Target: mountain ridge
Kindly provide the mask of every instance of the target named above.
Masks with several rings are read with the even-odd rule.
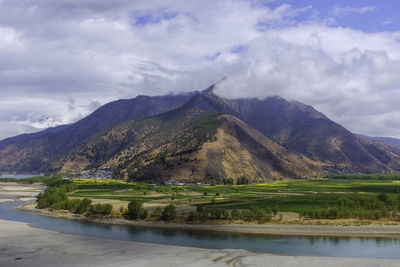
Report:
[[[139,96],[133,99],[114,101],[103,106],[85,118],[55,133],[18,140],[1,145],[4,140],[0,144],[0,169],[31,171],[81,170],[86,168],[97,168],[111,162],[111,155],[120,159],[121,148],[133,141],[120,133],[131,136],[144,145],[136,146],[135,157],[123,156],[130,161],[125,164],[131,166],[136,160],[145,158],[136,154],[146,155],[146,162],[153,162],[152,157],[165,158],[158,151],[163,148],[161,142],[157,148],[152,143],[162,140],[171,147],[181,146],[163,137],[167,136],[171,139],[193,137],[200,149],[201,143],[197,138],[203,134],[195,125],[194,117],[200,114],[219,114],[219,120],[209,121],[210,125],[220,124],[224,121],[225,128],[217,127],[219,137],[237,144],[234,150],[259,169],[263,169],[261,162],[269,167],[261,171],[253,171],[261,180],[281,176],[296,178],[302,176],[310,177],[329,172],[391,172],[400,170],[400,153],[388,145],[366,140],[354,135],[312,107],[298,102],[289,102],[279,97],[269,97],[261,100],[256,98],[244,99],[229,99],[220,97],[213,93],[214,85],[205,90],[181,95],[172,95],[151,97]],[[216,157],[216,164],[202,165],[203,176],[212,173],[219,178],[223,175],[235,175],[241,170],[229,171],[228,163],[221,157]],[[137,172],[137,168],[122,168],[118,165],[111,166],[124,173],[120,177],[142,177]],[[272,164],[276,158],[272,152],[274,146],[280,153],[289,155],[287,163],[283,158],[276,165]],[[154,163],[152,171],[156,176],[175,177],[171,172],[164,172]],[[269,157],[257,155],[258,147],[265,147],[264,156],[270,152]],[[185,173],[182,161],[179,168],[175,168],[176,173]],[[208,133],[208,138],[219,138],[214,134]],[[232,156],[233,163],[239,166],[239,161]],[[229,148],[229,143],[218,144],[222,147]],[[114,144],[107,146],[107,140],[113,140]],[[104,137],[103,133],[114,133]],[[73,160],[71,155],[80,160]],[[197,174],[191,177],[201,177]],[[194,149],[188,146],[187,150]]]
[[[356,134],[362,138],[367,139],[373,141],[384,143],[393,147],[400,149],[400,139],[396,138],[388,137],[376,137],[378,136],[373,137],[360,134]]]

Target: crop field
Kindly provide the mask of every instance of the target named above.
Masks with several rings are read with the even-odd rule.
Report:
[[[210,186],[188,185],[182,186],[152,185],[126,182],[118,180],[73,179],[78,189],[68,196],[75,197],[97,199],[109,199],[125,201],[139,200],[149,204],[167,204],[212,207],[218,207],[228,209],[239,209],[243,210],[258,207],[264,208],[269,207],[277,207],[280,211],[301,213],[305,211],[328,208],[340,199],[358,196],[374,199],[383,192],[391,199],[397,199],[400,195],[400,180],[374,180],[369,177],[366,179],[334,179],[326,178],[302,180],[285,180],[262,184],[242,185],[220,185]]]

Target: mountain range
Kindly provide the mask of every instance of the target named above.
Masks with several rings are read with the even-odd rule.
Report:
[[[384,143],[393,147],[400,149],[400,139],[388,137],[373,137],[359,134],[359,136],[365,139],[374,141]]]
[[[0,170],[32,172],[78,171],[96,169],[105,167],[113,169],[115,177],[141,181],[157,181],[171,179],[190,181],[246,177],[254,181],[264,181],[277,178],[315,177],[329,173],[378,173],[400,171],[400,149],[386,144],[355,135],[350,132],[310,106],[297,102],[290,102],[278,97],[239,99],[226,99],[213,93],[214,85],[203,91],[177,95],[153,96],[139,96],[133,99],[114,101],[103,106],[85,118],[75,123],[48,129],[39,133],[22,135],[6,139],[0,142]]]

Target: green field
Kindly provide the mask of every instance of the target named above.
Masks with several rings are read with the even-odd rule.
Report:
[[[195,185],[177,186],[157,186],[151,187],[146,184],[128,183],[116,180],[103,180],[75,179],[78,190],[71,194],[72,197],[86,197],[94,199],[112,199],[126,201],[138,200],[150,203],[171,203],[175,204],[222,208],[229,209],[250,209],[256,207],[264,208],[271,207],[277,207],[280,211],[301,213],[306,211],[322,209],[326,209],[334,205],[341,199],[351,199],[357,197],[374,200],[383,192],[389,200],[398,201],[400,194],[400,180],[374,180],[369,177],[367,179],[337,179],[327,178],[303,180],[292,180],[278,181],[264,184],[199,186]]]

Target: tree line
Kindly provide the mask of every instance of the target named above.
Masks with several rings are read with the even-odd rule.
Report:
[[[397,199],[391,198],[383,192],[375,198],[371,198],[362,196],[358,196],[350,198],[340,198],[330,207],[322,209],[304,211],[301,216],[317,219],[330,219],[347,218],[370,219],[379,219],[383,217],[398,217],[400,209],[400,197]]]
[[[113,208],[111,204],[92,204],[91,200],[87,198],[81,199],[69,199],[66,194],[73,191],[77,188],[76,184],[71,181],[60,179],[52,180],[51,186],[37,196],[37,207],[41,209],[48,208],[56,210],[67,210],[73,213],[82,214],[88,213],[89,214],[96,214],[107,215],[111,214]]]

